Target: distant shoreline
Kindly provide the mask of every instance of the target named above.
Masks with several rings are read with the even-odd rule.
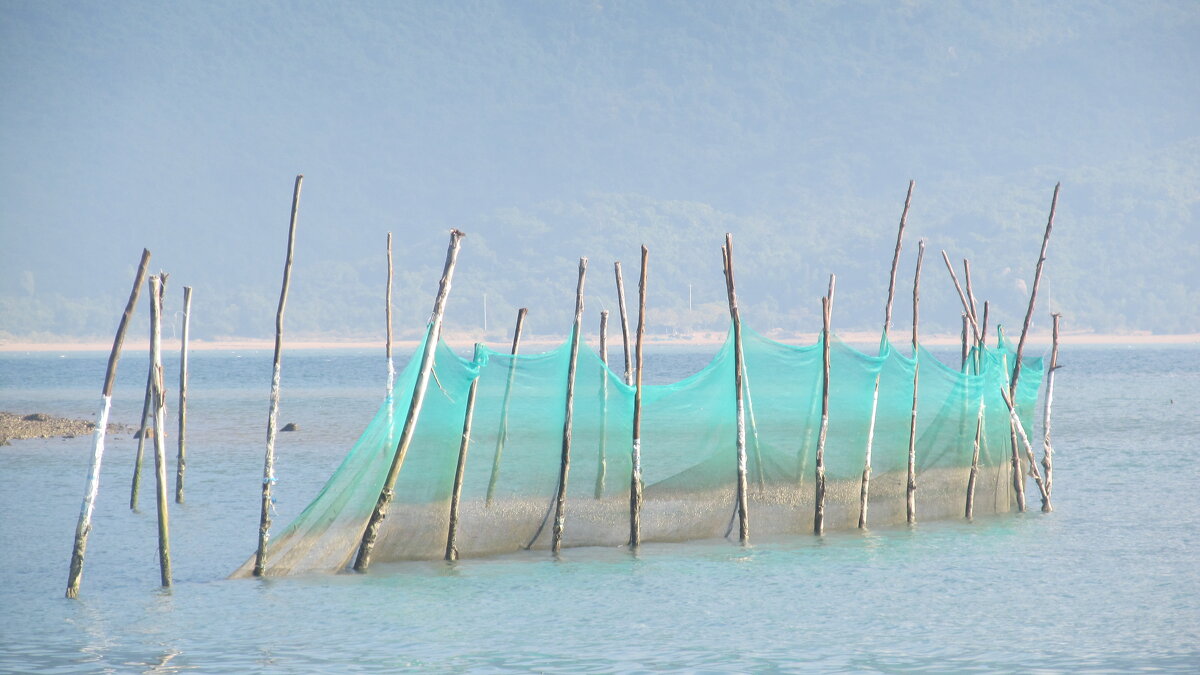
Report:
[[[1127,334],[1069,333],[1061,335],[1061,346],[1113,346],[1200,345],[1200,333],[1165,335],[1138,332]],[[31,352],[108,352],[112,343],[92,340],[54,340],[50,341],[0,340],[0,353]],[[285,338],[283,348],[291,350],[383,350],[384,340]],[[273,350],[274,339],[223,338],[214,340],[191,340],[189,346],[192,351],[232,351]],[[725,332],[704,332],[685,337],[648,337],[648,346],[690,346],[719,347],[725,339]],[[870,345],[879,342],[879,333],[849,332],[836,335],[846,343]],[[807,334],[767,335],[772,339],[789,344],[803,345],[814,344],[819,336],[815,333]],[[960,335],[934,335],[922,338],[922,345],[932,347],[956,346],[960,344]],[[551,347],[561,343],[564,338],[547,336],[527,336],[521,342],[530,347]],[[468,348],[474,343],[475,335],[448,334],[445,339],[454,348]],[[395,340],[392,347],[399,352],[412,351],[419,344],[417,340]],[[1050,345],[1050,334],[1036,333],[1029,336],[1029,344],[1037,346]],[[147,340],[125,340],[124,350],[147,351]],[[488,340],[486,344],[498,350],[506,350],[509,344],[506,338]],[[164,351],[179,351],[179,340],[163,340]],[[893,342],[904,342],[908,334],[900,331]],[[610,344],[619,344],[619,333],[609,337]],[[589,336],[589,342],[594,342],[594,336]]]

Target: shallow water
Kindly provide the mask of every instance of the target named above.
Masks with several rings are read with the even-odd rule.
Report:
[[[191,364],[187,504],[170,506],[175,587],[159,589],[151,460],[145,468],[140,514],[127,509],[134,442],[126,433],[109,440],[80,600],[62,598],[91,439],[19,440],[0,451],[0,671],[91,672],[252,671],[256,670],[374,672],[410,669],[450,671],[811,670],[839,671],[1190,670],[1200,663],[1199,472],[1195,458],[1200,430],[1200,347],[1168,349],[1071,349],[1062,353],[1055,400],[1055,510],[964,521],[922,522],[916,527],[762,540],[745,549],[724,541],[645,545],[636,557],[621,549],[567,549],[557,562],[541,552],[460,562],[377,564],[370,573],[259,580],[224,579],[255,547],[271,353],[196,353]],[[305,507],[368,421],[382,397],[381,357],[365,352],[293,352],[285,355],[281,422],[295,421],[302,430],[279,436],[277,528]],[[0,410],[94,416],[106,355],[0,355]],[[111,418],[132,425],[140,414],[146,361],[124,358]],[[703,366],[706,357],[683,349],[649,354],[646,377],[671,381]]]

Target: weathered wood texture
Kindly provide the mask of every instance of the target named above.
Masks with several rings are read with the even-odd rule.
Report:
[[[92,527],[91,523],[99,487],[99,479],[103,456],[108,417],[111,405],[111,397],[121,350],[128,324],[136,306],[142,284],[145,279],[150,257],[150,250],[144,249],[142,253],[132,289],[116,333],[108,361],[101,399],[101,404],[93,436],[93,451],[72,550],[66,595],[70,599],[78,596],[88,538]]]
[[[447,540],[445,552],[445,560],[453,561],[458,559],[458,554],[456,537],[459,518],[459,508],[463,481],[469,448],[474,409],[479,379],[478,374],[470,386],[466,403],[460,445],[452,491]],[[478,363],[482,353],[482,344],[476,343],[474,350],[474,361]]]
[[[633,384],[632,370],[633,366],[631,355],[630,333],[628,323],[628,319],[621,266],[621,262],[617,261],[614,264],[614,269],[619,311],[621,321],[624,355],[624,380],[627,386]]]
[[[188,356],[190,323],[190,311],[192,295],[192,287],[184,287],[184,292],[181,339],[178,411],[177,463],[176,470],[175,501],[181,505],[184,501],[184,486],[187,461],[186,451],[187,417]]]
[[[906,515],[908,524],[912,524],[916,522],[915,494],[916,490],[915,469],[915,455],[920,361],[918,332],[919,318],[920,276],[925,246],[925,241],[920,241],[913,285],[913,325],[912,339],[914,358],[913,401],[910,422],[906,490]]]
[[[151,312],[152,318],[151,361],[154,371],[154,423],[155,429],[154,444],[158,533],[158,550],[160,565],[161,586],[168,587],[172,584],[166,466],[165,430],[166,422],[166,396],[164,372],[162,362],[161,335],[162,294],[155,288],[159,279],[151,278]]]
[[[566,514],[566,498],[569,476],[572,435],[574,393],[584,302],[584,293],[587,264],[587,258],[581,258],[579,262],[575,315],[570,350],[570,357],[566,387],[566,398],[558,488],[555,503],[555,516],[552,534],[551,551],[556,554],[561,550]]]
[[[412,440],[431,376],[437,345],[440,339],[443,317],[461,241],[465,234],[456,229],[452,229],[445,263],[429,326],[427,337],[422,351],[420,367],[400,437],[377,501],[363,533],[353,566],[356,571],[363,572],[369,568],[372,552],[381,526],[394,495],[394,486]]]
[[[143,409],[138,436],[138,442],[135,454],[134,470],[131,483],[130,498],[130,509],[136,512],[138,509],[140,492],[141,472],[146,441],[154,431],[152,426],[153,384],[154,371],[151,363],[148,368]],[[160,272],[159,294],[164,293],[169,274]]]
[[[735,278],[733,266],[733,243],[732,234],[727,233],[723,253],[729,309],[733,328],[735,363],[735,393],[737,482],[736,493],[737,516],[739,527],[739,540],[743,546],[749,543],[749,531],[747,479],[745,411],[743,392],[744,367],[740,316],[737,303]]]
[[[633,421],[632,426],[632,436],[630,494],[630,525],[629,546],[636,549],[640,544],[640,519],[643,497],[643,484],[641,462],[641,420],[642,398],[643,347],[645,331],[648,258],[648,248],[642,245],[639,287],[639,308],[635,352],[636,366]]]
[[[822,357],[823,361],[821,421],[816,451],[814,525],[814,534],[822,535],[824,523],[826,481],[824,461],[824,452],[827,435],[829,419],[830,344],[831,298],[828,296],[822,299],[823,330],[822,337]],[[833,282],[831,277],[830,294],[832,295]]]
[[[1051,440],[1051,421],[1054,387],[1055,371],[1060,367],[1057,362],[1058,354],[1061,313],[1052,314],[1053,324],[1051,357],[1047,373],[1047,383],[1043,415],[1043,458],[1042,463],[1045,473],[1045,485],[1047,495],[1052,497],[1053,477],[1053,450]]]
[[[277,310],[273,369],[261,498],[258,544],[253,572],[254,576],[260,576],[264,573],[266,562],[266,550],[271,522],[272,489],[275,481],[274,468],[275,455],[274,448],[277,432],[280,389],[280,374],[283,337],[283,324],[287,295],[289,289],[294,253],[295,235],[303,175],[298,175],[295,180],[291,210],[287,248],[280,297]]]

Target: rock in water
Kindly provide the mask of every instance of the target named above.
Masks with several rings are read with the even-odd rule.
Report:
[[[294,423],[288,423],[279,431],[286,432],[291,432],[298,431],[299,427]]]

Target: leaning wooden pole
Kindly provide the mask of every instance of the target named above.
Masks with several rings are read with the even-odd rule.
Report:
[[[1060,367],[1057,363],[1061,313],[1052,313],[1053,324],[1051,357],[1047,373],[1047,384],[1043,414],[1043,458],[1042,463],[1045,473],[1045,486],[1047,495],[1052,497],[1053,471],[1051,433],[1051,419],[1055,371]]]
[[[145,445],[148,434],[152,432],[153,379],[154,375],[153,364],[151,363],[148,368],[144,402],[138,438],[130,495],[130,509],[137,512],[140,490],[141,470],[143,461]],[[169,274],[161,271],[159,275],[160,280],[159,293],[163,294]]]
[[[500,422],[497,437],[497,442],[485,502],[485,507],[489,507],[493,504],[495,488],[497,484],[501,459],[508,435],[508,416],[509,404],[517,368],[517,359],[524,320],[528,312],[528,308],[519,308],[516,321],[511,348],[511,357],[505,391],[502,401]]]
[[[976,342],[980,337],[980,332],[977,320],[974,314],[972,303],[968,298],[959,282],[953,266],[945,250],[941,251],[945,264],[960,299],[964,312],[967,316],[972,326]]]
[[[915,472],[915,455],[918,400],[919,370],[920,361],[918,332],[920,275],[924,252],[925,242],[921,240],[919,244],[913,290],[913,329],[912,338],[914,359],[913,400],[910,422],[906,490],[906,514],[908,523],[913,525],[916,521],[915,496],[916,489]]]
[[[446,561],[458,560],[457,539],[461,493],[470,441],[474,409],[479,379],[478,374],[470,385],[465,410],[461,439],[452,491],[447,540],[444,557]],[[476,364],[480,362],[483,345],[476,342],[473,359]]]
[[[743,397],[743,385],[744,369],[740,318],[736,296],[735,277],[733,267],[733,247],[732,234],[727,233],[723,251],[728,300],[734,339],[736,437],[737,469],[737,480],[736,499],[739,528],[739,540],[742,545],[747,545],[749,538],[747,480],[745,409]]]
[[[1053,511],[1045,484],[1038,470],[1032,447],[1030,442],[1019,419],[1013,400],[1007,391],[1001,385],[1001,393],[1010,415],[1010,421],[1017,433],[1024,449],[1030,473],[1033,477],[1041,495],[1043,505],[1042,508],[1043,512]]]
[[[192,287],[184,287],[183,313],[182,320],[178,415],[177,466],[175,492],[175,502],[182,504],[184,500],[184,486],[186,467],[187,392],[188,376],[188,358],[190,319],[190,311],[192,291]]]
[[[572,435],[574,389],[584,303],[584,292],[587,264],[587,257],[579,260],[575,315],[572,333],[566,390],[566,398],[559,479],[555,505],[555,516],[552,534],[551,552],[557,554],[561,548],[566,512],[565,504],[569,473]]]
[[[607,354],[607,326],[609,311],[605,310],[600,313],[599,346],[599,353],[602,366],[600,372],[600,394],[601,408],[597,472],[594,493],[594,499],[601,499],[605,488],[606,476],[606,457],[608,402],[608,378],[609,372]]]
[[[626,384],[631,386],[633,382],[630,335],[621,267],[621,263],[618,261],[613,264],[617,291],[619,312],[621,320],[625,367],[624,374],[624,380]]]
[[[151,360],[154,370],[154,421],[155,431],[154,444],[156,483],[156,493],[158,532],[158,550],[160,565],[161,586],[168,587],[172,584],[166,466],[165,432],[166,418],[166,397],[164,372],[162,363],[161,332],[162,296],[157,287],[160,280],[152,277],[150,281],[152,302],[151,307],[152,336],[151,341]]]
[[[73,598],[78,596],[88,537],[91,530],[91,522],[99,486],[99,479],[113,388],[120,354],[129,321],[135,309],[141,286],[145,279],[150,257],[149,250],[144,249],[125,310],[120,321],[109,358],[102,392],[100,410],[97,416],[93,439],[93,452],[75,535],[66,593],[66,597]]]
[[[253,575],[260,576],[264,575],[266,564],[266,550],[271,522],[272,488],[275,481],[274,468],[275,455],[274,448],[277,432],[277,426],[280,391],[280,374],[283,338],[283,319],[290,282],[294,251],[295,235],[303,175],[298,175],[295,180],[290,219],[288,239],[282,286],[277,310],[272,382],[262,485],[259,533]]]
[[[386,396],[391,397],[394,386],[395,370],[392,349],[393,326],[392,317],[393,266],[392,249],[392,232],[387,232],[386,251],[387,269],[385,299],[385,320],[386,324],[385,333],[386,379]]]
[[[375,506],[364,530],[354,564],[355,571],[363,572],[368,569],[381,524],[387,513],[394,494],[395,484],[412,440],[430,380],[437,347],[440,338],[444,311],[462,238],[466,235],[456,229],[452,229],[445,264],[421,356],[420,368],[401,433],[386,476]]]
[[[641,463],[641,425],[643,369],[643,347],[645,330],[648,257],[648,248],[643,245],[641,249],[641,262],[639,286],[639,301],[638,322],[636,332],[636,365],[633,424],[632,429],[632,463],[630,489],[630,528],[629,545],[633,550],[640,546],[640,515],[643,498],[643,483]]]
[[[1057,183],[1052,196],[1052,202],[1036,267],[1027,310],[1017,348],[1009,388],[1009,395],[1015,403],[1017,396],[1017,388],[1022,366],[1023,353],[1032,319],[1050,237],[1052,230],[1061,183]],[[1018,508],[1021,512],[1025,511],[1026,502],[1024,492],[1024,474],[1020,466],[1016,429],[1010,436],[1014,461],[1014,489],[1017,493]],[[1030,470],[1037,470],[1034,466]]]
[[[966,372],[967,360],[969,352],[969,326],[968,315],[962,312],[961,350],[961,359],[960,368],[964,373]]]
[[[867,523],[873,442],[878,410],[879,384],[883,365],[880,372],[875,379],[870,422],[868,428],[864,465],[860,487],[860,504],[858,524],[859,529],[866,529]],[[899,260],[902,246],[903,236],[915,182],[910,180],[904,206],[900,220],[890,273],[883,328],[884,340],[890,328],[892,311]]]
[[[823,532],[825,505],[826,479],[824,461],[824,452],[827,435],[829,419],[830,342],[831,297],[822,298],[823,321],[822,348],[823,373],[822,378],[822,403],[821,420],[816,453],[815,496],[814,522],[813,533],[820,536]]]

